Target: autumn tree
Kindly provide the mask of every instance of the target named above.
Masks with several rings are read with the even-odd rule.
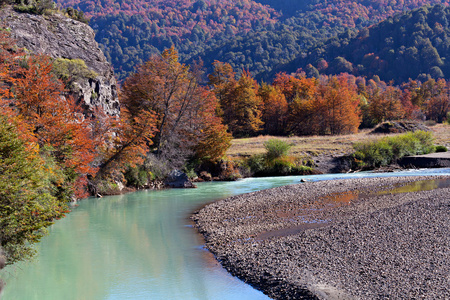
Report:
[[[133,117],[128,110],[122,107],[121,110],[120,118],[112,117],[108,115],[100,109],[96,109],[94,113],[95,117],[92,127],[95,136],[102,137],[102,142],[97,149],[97,155],[94,163],[99,166],[99,170],[93,181],[97,183],[104,180],[108,181],[112,180],[119,181],[123,181],[123,173],[130,167],[135,167],[143,162],[147,154],[156,130],[155,126],[156,122],[156,115],[152,112],[144,112]],[[97,193],[95,185],[91,186],[93,194]]]
[[[224,107],[231,103],[226,102],[232,100],[232,93],[235,89],[237,85],[236,74],[230,64],[221,62],[216,60],[213,64],[214,69],[212,73],[208,75],[209,84],[214,87],[214,92],[219,101],[221,106]]]
[[[361,121],[359,107],[360,100],[356,92],[356,87],[350,84],[345,76],[332,76],[320,84],[319,89],[317,110],[321,116],[320,119],[323,120],[320,124],[322,134],[341,134],[357,132],[359,125]]]
[[[3,67],[0,80],[2,84],[1,98],[2,114],[8,116],[9,120],[18,126],[21,132],[21,136],[31,143],[36,143],[40,150],[41,155],[47,156],[56,161],[66,177],[63,182],[55,182],[55,195],[59,198],[69,199],[75,190],[78,197],[86,196],[79,181],[80,177],[85,177],[89,174],[95,174],[96,170],[91,164],[95,156],[98,140],[92,133],[89,120],[83,116],[73,99],[62,96],[64,92],[64,86],[61,81],[54,77],[52,70],[53,66],[51,59],[44,55],[23,55],[22,50],[12,51],[7,49],[1,52],[1,60],[5,62],[7,67]],[[4,39],[6,44],[11,42]]]
[[[420,89],[423,90],[422,94],[426,95],[423,99],[422,104],[422,108],[427,119],[435,121],[439,123],[443,122],[447,114],[450,110],[450,95],[449,84],[444,79],[440,79],[436,81],[434,79],[430,79],[422,85]]]
[[[299,94],[305,91],[308,92],[304,89],[305,81],[301,81],[306,77],[297,78],[293,76],[289,75],[285,73],[278,73],[273,81],[273,85],[277,87],[284,94],[286,99],[288,103],[293,103],[294,99],[298,97],[302,98],[304,96]]]
[[[292,99],[289,104],[288,127],[289,132],[299,135],[304,135],[319,134],[320,124],[323,121],[317,109],[317,97],[318,81],[314,78],[308,78],[304,77],[299,79],[294,77],[283,81],[289,83],[288,85],[284,85],[284,93],[288,93]],[[280,85],[279,79],[282,77],[278,77],[274,84]]]
[[[154,115],[154,136],[148,141],[148,145],[153,149],[157,157],[165,161],[173,167],[180,168],[184,163],[186,158],[193,155],[197,146],[203,142],[215,151],[214,157],[222,154],[229,144],[229,140],[226,136],[226,128],[220,125],[220,119],[216,115],[218,104],[217,100],[213,93],[199,84],[199,76],[185,65],[178,62],[178,56],[176,51],[173,47],[166,50],[160,55],[154,55],[131,76],[125,81],[122,94],[122,105],[126,112],[128,120],[134,119],[136,124],[149,120],[148,116]],[[214,141],[214,134],[223,137]],[[145,130],[143,126],[141,130]]]
[[[55,162],[53,158],[43,156],[38,143],[38,139],[33,132],[36,128],[27,122],[26,118],[17,113],[18,109],[14,105],[16,87],[19,82],[18,74],[22,67],[19,58],[23,58],[24,52],[15,46],[8,33],[0,29],[0,168],[0,253],[1,259],[6,258],[6,263],[11,264],[20,260],[26,260],[34,255],[33,244],[39,241],[46,231],[46,227],[52,224],[54,219],[62,217],[66,211],[64,200],[56,197],[57,183],[62,183],[64,179],[61,169]]]
[[[262,116],[262,120],[264,123],[264,132],[271,135],[280,135],[285,134],[286,130],[286,122],[288,110],[288,105],[286,99],[284,95],[278,87],[263,83],[259,89],[258,94],[261,98],[263,102],[264,106]]]
[[[360,124],[359,99],[355,85],[350,83],[346,76],[321,77],[320,81],[314,78],[309,78],[303,77],[299,78],[289,77],[285,75],[279,75],[273,83],[283,87],[293,99],[289,104],[288,128],[290,132],[300,135],[323,134],[339,134],[355,132]]]
[[[384,88],[377,86],[374,88],[368,90],[368,114],[373,124],[377,124],[385,121],[392,120],[396,120],[404,118],[405,114],[402,103],[402,91],[398,88],[390,85]]]
[[[423,83],[411,80],[402,86],[405,100],[409,100],[417,116],[417,110],[420,109],[421,117],[438,122],[443,122],[450,107],[449,84],[443,79],[436,80],[434,79],[430,79]]]
[[[261,119],[262,113],[263,103],[261,99],[258,95],[258,85],[249,72],[244,70],[238,80],[235,79],[235,74],[230,65],[216,61],[214,64],[214,69],[213,73],[209,75],[210,84],[220,103],[221,112],[224,122],[228,127],[234,136],[241,136],[254,135],[260,130],[263,123]]]

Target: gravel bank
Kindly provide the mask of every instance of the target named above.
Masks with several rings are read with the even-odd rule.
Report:
[[[203,208],[193,216],[199,230],[205,237],[207,246],[228,271],[276,299],[450,299],[450,176],[434,177],[411,177],[356,179],[302,183],[234,197],[216,202]]]

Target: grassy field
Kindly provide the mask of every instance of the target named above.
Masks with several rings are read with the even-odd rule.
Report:
[[[378,138],[386,135],[377,135],[369,134],[371,130],[363,130],[358,133],[349,135],[329,136],[290,137],[259,136],[251,138],[233,139],[231,147],[227,150],[227,155],[234,157],[239,156],[248,156],[265,152],[264,142],[272,138],[281,139],[293,145],[290,152],[291,155],[300,156],[306,155],[313,156],[323,155],[337,157],[353,152],[353,143],[365,140]],[[450,149],[450,125],[444,124],[439,124],[430,127],[434,136],[436,145],[443,145]]]

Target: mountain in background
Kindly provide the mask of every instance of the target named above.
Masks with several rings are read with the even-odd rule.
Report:
[[[235,70],[245,69],[251,71],[253,75],[264,74],[266,79],[275,66],[282,65],[300,57],[306,57],[309,49],[330,38],[346,31],[353,32],[379,22],[393,15],[428,4],[442,3],[447,5],[450,0],[395,0],[387,2],[380,0],[348,1],[336,0],[325,1],[313,0],[300,1],[292,0],[239,0],[168,0],[126,0],[122,1],[106,0],[58,0],[59,4],[65,7],[71,6],[84,12],[91,19],[90,24],[96,32],[96,39],[101,45],[107,57],[112,63],[120,80],[133,71],[135,66],[146,61],[151,54],[157,53],[173,45],[178,49],[181,62],[191,63],[202,59],[206,68],[210,68],[213,61],[218,60],[230,63]]]
[[[392,17],[376,25],[362,30],[357,33],[347,33],[331,39],[311,49],[306,57],[299,57],[290,63],[277,68],[272,72],[281,71],[294,72],[300,67],[310,75],[321,73],[326,74],[336,74],[344,72],[370,78],[376,75],[383,81],[393,81],[398,84],[413,79],[424,81],[430,78],[450,78],[450,30],[449,26],[450,14],[450,8],[441,5],[427,6]]]

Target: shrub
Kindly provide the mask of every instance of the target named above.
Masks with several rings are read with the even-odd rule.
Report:
[[[264,147],[265,147],[267,151],[266,156],[269,161],[279,158],[286,155],[289,151],[292,145],[291,145],[284,141],[277,139],[271,139],[264,143]]]
[[[148,183],[148,172],[141,166],[137,166],[133,168],[131,167],[130,166],[127,170],[124,175],[125,178],[128,186],[133,186],[137,188],[144,186]]]
[[[266,170],[266,164],[265,155],[263,154],[256,154],[258,155],[253,155],[248,158],[246,162],[246,164],[254,175],[255,174],[262,172],[265,168]]]
[[[62,11],[66,14],[66,15],[74,20],[79,21],[83,23],[87,24],[89,23],[89,19],[85,17],[83,11],[79,11],[71,7],[69,7]]]
[[[379,140],[356,143],[354,146],[355,152],[353,155],[356,163],[356,167],[371,168],[389,165],[405,156],[431,153],[436,150],[433,144],[433,138],[431,132],[420,131],[416,131],[393,137],[386,137]]]
[[[57,77],[65,83],[68,88],[73,88],[73,83],[78,80],[85,78],[90,79],[95,79],[99,75],[93,71],[88,68],[83,60],[79,59],[72,59],[58,58],[53,61],[53,71]]]
[[[448,150],[445,146],[439,145],[437,147],[436,145],[435,152],[447,152]]]
[[[119,187],[117,183],[107,180],[103,180],[99,182],[98,183],[96,187],[98,189],[96,190],[98,194],[103,195],[117,195],[121,194],[120,188]]]
[[[184,171],[190,180],[197,178],[198,176],[193,167],[186,167],[185,166]]]
[[[311,174],[313,168],[303,165],[303,160],[296,157],[290,156],[282,156],[272,160],[268,160],[265,154],[260,154],[258,155],[254,155],[250,157],[246,160],[246,164],[251,171],[251,176],[275,176],[298,175]]]
[[[14,9],[19,12],[34,14],[41,15],[47,14],[51,14],[56,8],[56,4],[51,0],[39,0],[35,1],[31,0],[19,0],[15,1],[16,5],[14,5]]]

